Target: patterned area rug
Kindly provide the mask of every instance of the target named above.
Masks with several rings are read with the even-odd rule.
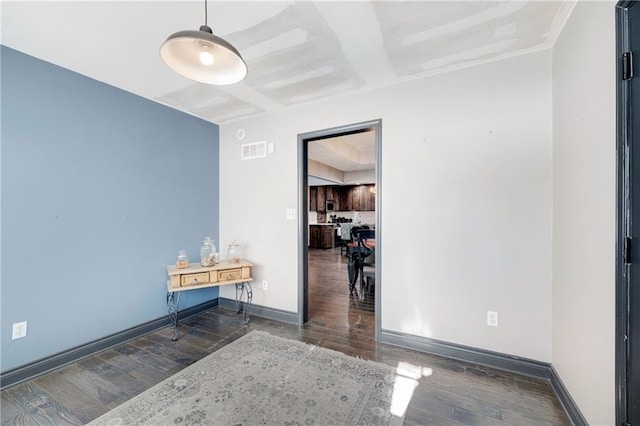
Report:
[[[198,425],[202,424],[221,425],[283,424],[288,425],[354,425],[358,424],[385,425],[400,425],[404,419],[389,413],[395,378],[395,368],[380,363],[354,358],[335,351],[270,335],[264,332],[253,331],[206,357],[93,421],[89,425]]]

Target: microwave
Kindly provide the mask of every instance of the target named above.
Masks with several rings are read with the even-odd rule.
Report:
[[[334,201],[332,201],[328,200],[327,202],[326,200],[326,211],[334,211]]]

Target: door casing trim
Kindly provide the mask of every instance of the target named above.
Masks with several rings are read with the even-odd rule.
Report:
[[[375,172],[376,197],[375,202],[376,229],[375,292],[375,326],[374,337],[376,341],[380,341],[381,319],[381,262],[383,250],[382,219],[382,160],[382,118],[368,121],[298,134],[298,212],[298,270],[298,324],[303,325],[307,318],[308,276],[307,266],[308,258],[308,238],[307,234],[308,222],[308,205],[307,188],[308,184],[307,145],[310,140],[324,138],[340,134],[346,134],[371,129],[375,130],[375,159],[376,163]]]
[[[628,330],[629,314],[627,308],[628,302],[628,266],[625,262],[624,243],[627,236],[630,223],[628,212],[629,207],[627,199],[630,194],[629,190],[630,186],[630,144],[631,112],[629,106],[630,80],[622,80],[622,54],[630,50],[628,10],[636,2],[632,1],[619,1],[616,5],[616,142],[616,198],[616,246],[615,263],[616,267],[615,288],[615,386],[616,396],[615,409],[616,425],[622,425],[628,423],[629,419],[627,380],[627,357],[626,353],[627,343],[625,339]]]

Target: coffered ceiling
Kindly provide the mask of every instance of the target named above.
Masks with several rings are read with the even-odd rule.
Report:
[[[217,35],[232,43],[240,51],[248,65],[249,73],[244,81],[230,86],[210,86],[188,80],[174,73],[160,60],[159,47],[171,33],[197,28],[204,23],[204,1],[107,1],[36,2],[22,1],[2,1],[2,44],[60,66],[218,124],[258,114],[392,84],[433,74],[551,47],[575,3],[556,1],[300,1],[209,1],[208,23]]]

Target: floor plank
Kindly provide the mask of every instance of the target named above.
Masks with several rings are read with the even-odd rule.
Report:
[[[78,362],[58,369],[58,374],[62,375],[65,379],[72,383],[83,392],[90,396],[103,406],[109,409],[116,407],[133,396],[109,382],[105,380],[99,375],[82,367]]]
[[[167,374],[156,368],[152,365],[144,364],[140,362],[135,358],[129,355],[121,353],[114,349],[112,349],[100,353],[96,356],[101,362],[108,363],[117,367],[138,379],[144,382],[149,386],[155,385],[166,378]]]
[[[8,391],[4,391],[0,393],[0,403],[2,419],[0,423],[2,426],[9,425],[25,425],[36,424],[36,422],[18,403],[13,400]]]
[[[45,391],[61,405],[71,412],[83,423],[87,423],[102,414],[108,411],[110,408],[105,406],[69,381],[63,376],[56,372],[52,372],[39,377],[33,380],[36,386]]]
[[[28,418],[35,423],[30,424],[63,425],[79,425],[84,424],[78,417],[45,391],[36,386],[34,382],[30,381],[31,382],[21,383],[6,390],[8,395],[28,416],[22,416],[23,421]]]

